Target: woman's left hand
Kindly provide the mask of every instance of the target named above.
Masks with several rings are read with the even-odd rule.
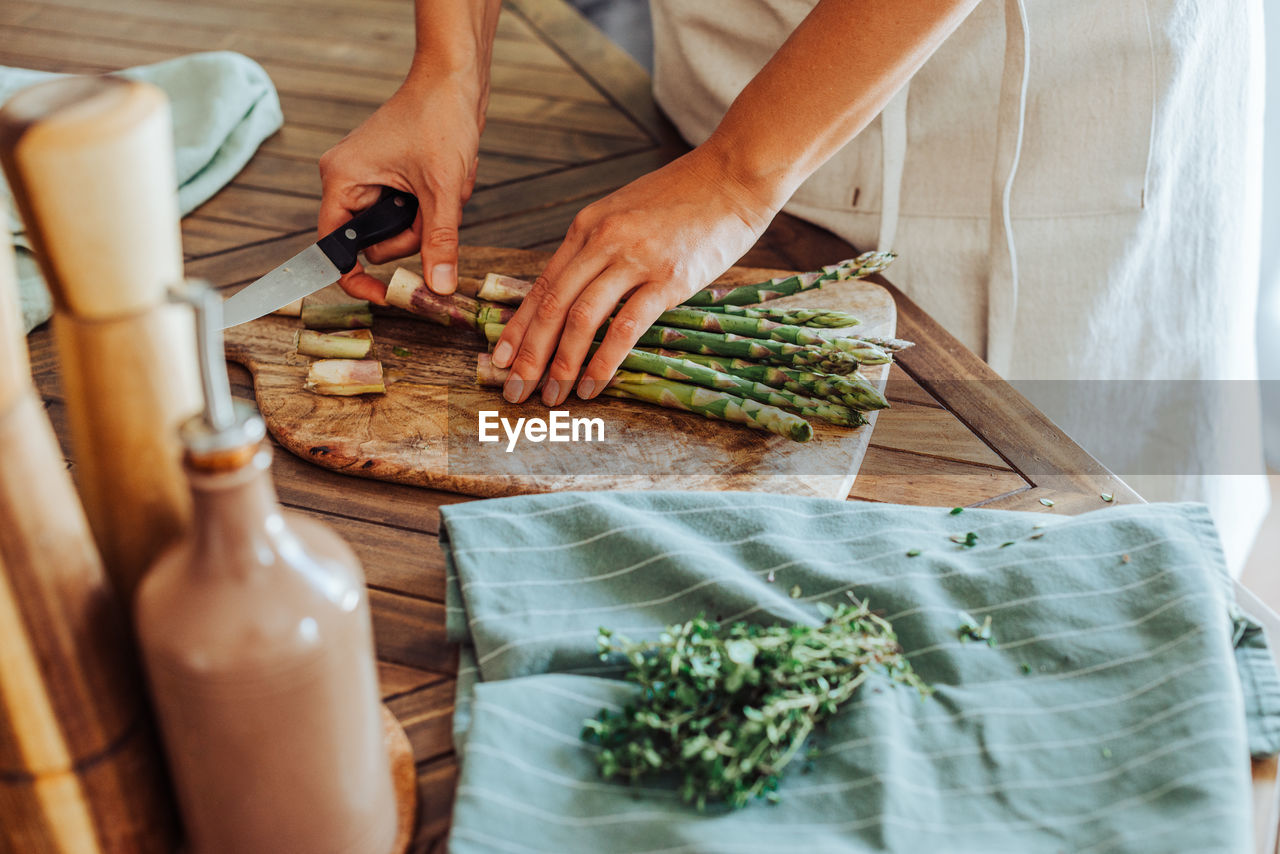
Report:
[[[496,344],[492,361],[500,368],[512,367],[503,395],[511,403],[524,401],[551,364],[541,397],[548,406],[560,405],[569,395],[600,326],[618,309],[578,385],[578,396],[588,400],[604,389],[631,347],[659,316],[717,278],[753,246],[778,211],[774,204],[734,177],[707,144],[585,207],[575,218],[562,243]]]

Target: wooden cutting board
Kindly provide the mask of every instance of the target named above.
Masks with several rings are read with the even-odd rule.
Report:
[[[604,441],[554,443],[521,441],[512,452],[501,427],[496,442],[479,442],[479,412],[494,411],[514,424],[516,419],[549,416],[542,403],[506,404],[498,390],[475,387],[476,355],[486,350],[483,338],[471,331],[439,327],[390,308],[375,316],[376,355],[384,364],[389,382],[386,395],[349,398],[319,396],[302,389],[309,360],[293,353],[293,337],[300,324],[296,318],[270,316],[226,330],[226,355],[252,373],[257,403],[271,434],[289,451],[318,465],[349,474],[487,497],[578,489],[752,490],[843,499],[849,494],[875,422],[852,431],[812,419],[814,439],[804,443],[699,416],[608,397],[586,403],[573,396],[560,407],[571,418],[599,418],[603,423]],[[889,292],[867,281],[840,282],[775,302],[780,305],[818,306],[849,311],[862,319],[858,334],[893,336],[896,310]],[[460,276],[478,278],[491,271],[524,278],[536,277],[549,254],[513,249],[463,247]],[[720,281],[742,283],[764,280],[790,271],[734,267]],[[883,390],[888,366],[863,371]]]

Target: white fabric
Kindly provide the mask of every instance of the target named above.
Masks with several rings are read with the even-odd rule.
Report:
[[[1237,572],[1268,504],[1261,462],[1253,323],[1256,301],[1261,133],[1261,0],[985,0],[911,80],[904,150],[877,120],[803,184],[786,209],[866,248],[892,233],[900,257],[890,274],[894,283],[1014,384],[1079,443],[1151,500],[1194,499],[1208,501]],[[733,99],[814,5],[812,0],[651,0],[655,32],[655,96],[685,137],[695,145],[708,137]],[[886,181],[898,156],[904,157],[900,188]]]

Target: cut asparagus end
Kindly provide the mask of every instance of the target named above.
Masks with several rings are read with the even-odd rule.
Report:
[[[389,304],[442,326],[449,327],[460,326],[475,329],[479,327],[477,317],[481,304],[476,300],[461,294],[440,295],[431,290],[422,277],[404,268],[400,268],[395,271],[389,284],[386,297]]]
[[[309,368],[304,388],[318,394],[340,396],[350,396],[374,393],[386,393],[381,362],[374,360],[323,359],[312,363]]]
[[[309,329],[345,329],[368,328],[372,326],[373,318],[368,302],[353,302],[351,303],[320,305],[304,305],[299,316],[304,326]]]
[[[327,333],[307,329],[299,330],[295,338],[296,350],[298,354],[323,359],[364,359],[372,352],[373,346],[372,334],[369,329],[349,330]]]
[[[477,293],[479,298],[509,305],[519,305],[533,287],[533,283],[525,280],[494,273],[488,273],[485,278]]]
[[[286,316],[299,317],[303,307],[303,300],[301,298],[293,302],[276,310],[271,314]]]

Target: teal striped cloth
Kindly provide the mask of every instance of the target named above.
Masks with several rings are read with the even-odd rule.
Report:
[[[1250,851],[1251,834],[1249,757],[1280,750],[1280,682],[1260,630],[1236,610],[1216,534],[1205,507],[1191,504],[1113,506],[1079,516],[867,504],[753,494],[659,493],[545,494],[445,506],[441,533],[449,564],[448,630],[464,646],[454,736],[462,761],[450,842],[452,852],[646,852],[990,852]],[[661,785],[633,788],[598,778],[592,747],[579,739],[583,719],[627,702],[637,690],[596,655],[596,628],[606,625],[638,640],[702,612],[726,621],[819,622],[817,602],[837,603],[849,590],[889,617],[917,672],[936,689],[928,698],[883,681],[870,681],[814,740],[821,752],[810,772],[788,771],[775,806],[759,800],[741,811],[698,813]],[[960,611],[993,622],[996,645],[959,641]],[[975,533],[970,548],[951,540]]]

